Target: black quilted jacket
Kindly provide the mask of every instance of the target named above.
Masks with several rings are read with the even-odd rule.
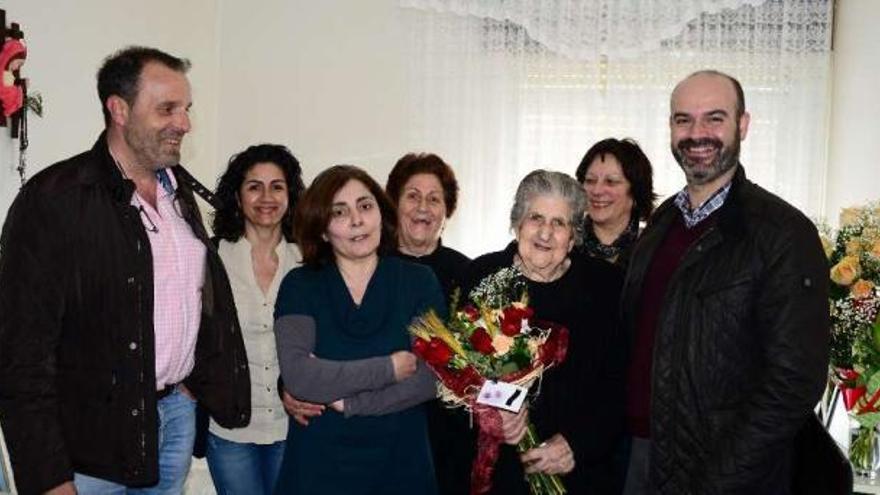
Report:
[[[741,166],[736,173],[729,196],[717,214],[717,222],[688,250],[670,281],[656,329],[652,374],[651,417],[651,483],[656,493],[673,495],[748,494],[788,494],[791,490],[793,440],[819,398],[825,384],[829,355],[828,266],[815,227],[805,216],[785,202],[747,180]],[[642,283],[656,248],[679,212],[670,198],[659,207],[642,236],[632,257],[623,296],[624,321],[632,338]]]

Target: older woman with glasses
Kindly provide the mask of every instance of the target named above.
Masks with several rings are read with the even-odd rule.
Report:
[[[568,175],[539,169],[527,175],[518,186],[510,216],[510,227],[516,238],[506,249],[476,258],[469,269],[467,288],[472,288],[485,277],[507,267],[517,267],[526,286],[536,319],[558,323],[570,329],[570,340],[567,358],[562,365],[546,373],[530,408],[517,415],[502,412],[506,445],[502,449],[493,479],[493,494],[529,494],[523,473],[541,472],[564,475],[563,481],[570,494],[619,494],[623,478],[614,468],[614,455],[622,434],[623,406],[624,347],[618,336],[617,304],[623,275],[612,265],[590,257],[571,255],[572,249],[581,242],[585,198],[581,185]],[[544,442],[519,456],[514,445],[522,438],[529,415]]]
[[[596,143],[587,151],[577,169],[576,176],[586,192],[587,200],[586,214],[584,218],[584,241],[580,250],[591,256],[600,258],[625,268],[640,232],[639,221],[646,221],[652,213],[656,196],[653,189],[653,177],[652,166],[646,155],[634,140],[609,138]]]

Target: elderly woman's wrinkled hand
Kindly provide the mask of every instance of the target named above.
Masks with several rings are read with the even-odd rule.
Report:
[[[502,410],[498,411],[502,420],[502,430],[504,442],[511,445],[517,445],[525,434],[527,429],[528,419],[528,409],[524,404],[522,408],[517,414]]]
[[[529,474],[542,472],[551,475],[560,474],[566,474],[573,470],[575,463],[573,453],[566,439],[561,434],[556,434],[547,441],[534,448],[531,449],[521,455],[521,460],[525,467],[525,472]]]

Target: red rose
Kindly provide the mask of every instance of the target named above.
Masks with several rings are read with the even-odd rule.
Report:
[[[501,332],[505,335],[511,337],[515,336],[519,334],[521,329],[521,320],[503,319],[501,326]]]
[[[412,345],[413,351],[416,355],[426,360],[426,355],[428,348],[428,341],[421,338],[416,338]]]
[[[462,308],[462,311],[465,315],[469,321],[473,322],[477,321],[480,317],[480,313],[478,309],[471,305],[467,305]]]
[[[427,362],[433,366],[446,366],[452,357],[453,353],[446,343],[438,338],[432,338],[430,342],[427,345],[427,349],[425,353],[424,358]]]
[[[492,340],[487,332],[483,327],[479,327],[470,336],[469,340],[473,347],[479,352],[485,355],[489,355],[493,354],[495,350],[492,344]]]
[[[510,306],[503,309],[503,314],[501,324],[501,332],[505,335],[512,337],[520,333],[523,314],[520,309]]]
[[[534,315],[534,309],[529,306],[527,306],[521,310],[522,314],[523,314],[523,318],[528,319],[532,318]]]

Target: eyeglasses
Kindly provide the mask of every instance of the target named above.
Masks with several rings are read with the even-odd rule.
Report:
[[[159,232],[159,229],[155,222],[154,222],[141,202],[139,197],[135,194],[134,196],[139,215],[142,217],[141,220],[144,227],[147,231],[155,234]],[[174,211],[179,218],[185,218],[182,212],[182,207],[178,196],[175,192],[172,202],[172,206]]]

